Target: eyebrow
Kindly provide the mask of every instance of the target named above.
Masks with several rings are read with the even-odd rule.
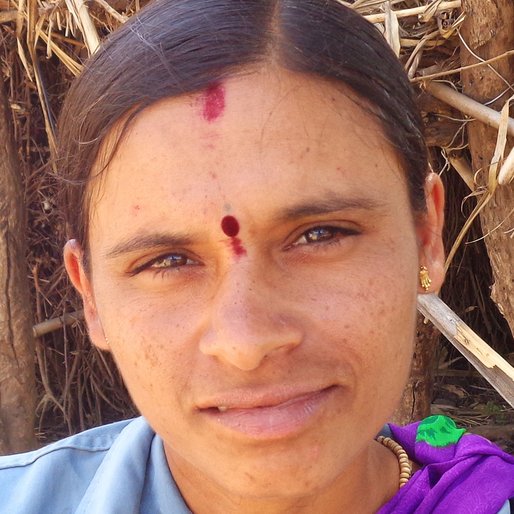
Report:
[[[110,258],[114,258],[125,254],[153,248],[166,247],[175,247],[184,246],[192,244],[193,240],[191,236],[183,234],[161,233],[154,233],[150,234],[138,234],[126,240],[121,241],[105,252],[105,257]]]
[[[304,217],[327,214],[348,210],[366,210],[371,211],[378,210],[385,207],[386,203],[369,197],[356,197],[340,196],[333,194],[319,198],[315,198],[304,200],[294,205],[288,207],[280,211],[276,219],[284,222],[293,220]]]
[[[318,198],[307,199],[281,210],[275,218],[276,221],[282,222],[293,221],[297,219],[311,216],[327,214],[348,210],[377,210],[385,206],[385,203],[368,197],[344,197],[333,194]],[[152,233],[150,234],[137,234],[116,244],[105,252],[105,258],[115,258],[125,254],[153,248],[178,247],[191,245],[195,240],[191,235],[176,233]]]

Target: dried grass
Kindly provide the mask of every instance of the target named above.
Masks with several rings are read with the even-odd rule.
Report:
[[[8,85],[16,138],[25,177],[29,222],[28,236],[30,249],[29,259],[37,323],[80,310],[81,306],[67,280],[61,263],[62,223],[55,208],[54,200],[57,187],[48,164],[50,151],[54,145],[55,119],[63,96],[72,78],[80,73],[84,59],[96,49],[99,41],[140,9],[145,2],[134,0],[96,0],[86,3],[82,0],[0,0],[0,67]],[[465,131],[466,117],[454,109],[441,107],[437,113],[427,113],[427,125],[433,124],[438,139],[443,129],[453,130],[443,149],[433,148],[433,166],[443,174],[449,190],[447,239],[450,247],[457,238],[443,295],[456,311],[487,340],[496,341],[495,348],[504,352],[512,343],[504,322],[489,298],[490,274],[483,272],[489,265],[483,242],[464,246],[466,239],[479,240],[482,236],[476,223],[471,222],[479,208],[472,205],[477,199],[480,206],[496,187],[498,169],[490,169],[490,182],[486,189],[477,188],[467,160]],[[38,410],[40,436],[43,441],[108,421],[132,415],[135,411],[110,358],[91,347],[81,323],[75,323],[37,338],[37,352],[40,400]],[[349,5],[375,23],[400,58],[414,83],[442,77],[453,80],[458,90],[459,73],[463,70],[459,57],[459,29],[463,20],[459,7],[461,1],[383,0],[360,0],[340,2]],[[487,61],[479,62],[470,66],[490,66],[494,61],[512,56],[513,50]],[[512,163],[503,174],[509,181],[512,177]],[[498,157],[505,146],[500,133]]]

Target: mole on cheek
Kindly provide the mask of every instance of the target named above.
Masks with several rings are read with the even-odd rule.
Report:
[[[203,117],[207,122],[212,122],[219,118],[223,114],[225,107],[225,90],[221,83],[215,83],[207,88],[203,95],[202,101],[203,107]]]

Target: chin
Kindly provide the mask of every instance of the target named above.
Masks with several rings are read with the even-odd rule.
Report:
[[[316,442],[308,445],[302,446],[292,441],[285,442],[278,448],[262,448],[257,456],[249,457],[248,455],[238,458],[236,463],[232,466],[226,466],[231,470],[227,474],[219,473],[218,476],[223,477],[223,486],[238,492],[242,496],[269,498],[288,497],[293,499],[307,496],[322,490],[335,481],[347,463],[345,458],[340,455],[341,450],[332,446],[320,447],[321,436]]]

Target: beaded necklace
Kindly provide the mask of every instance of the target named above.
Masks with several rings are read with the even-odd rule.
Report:
[[[375,440],[390,450],[394,453],[398,460],[400,470],[399,487],[402,488],[408,481],[412,475],[412,468],[409,457],[403,447],[391,438],[382,436],[378,436]]]

